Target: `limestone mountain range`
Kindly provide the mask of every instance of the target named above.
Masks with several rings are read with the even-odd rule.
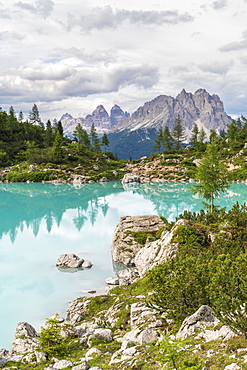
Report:
[[[223,102],[217,94],[210,95],[205,89],[198,89],[194,94],[187,92],[183,89],[176,98],[166,95],[161,95],[146,103],[131,114],[123,111],[118,105],[113,105],[109,115],[103,105],[99,105],[92,113],[84,118],[75,118],[69,113],[64,114],[61,118],[65,134],[72,136],[74,129],[79,122],[85,130],[89,131],[93,123],[98,133],[119,133],[124,131],[131,132],[140,130],[148,133],[149,130],[157,130],[162,127],[168,126],[171,131],[179,115],[187,136],[187,141],[189,141],[190,132],[195,123],[197,124],[199,129],[204,128],[208,138],[211,129],[219,132],[224,130],[231,121],[231,117],[225,113]]]

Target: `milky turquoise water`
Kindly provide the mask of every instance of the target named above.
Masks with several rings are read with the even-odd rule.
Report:
[[[201,200],[191,196],[190,184],[182,183],[147,184],[125,187],[119,182],[103,184],[90,184],[78,186],[68,185],[40,184],[0,184],[0,348],[10,349],[16,325],[19,321],[27,321],[38,330],[45,320],[57,312],[64,317],[68,302],[79,296],[85,295],[87,290],[96,289],[98,295],[104,292],[104,279],[114,275],[110,247],[113,232],[122,215],[136,215],[153,214],[162,215],[171,221],[186,209],[197,212],[201,207]],[[94,266],[89,270],[82,270],[74,273],[62,272],[56,268],[56,261],[61,253],[74,253],[92,262]],[[237,201],[242,205],[247,199],[247,184],[233,184],[220,200],[219,205],[229,208]]]

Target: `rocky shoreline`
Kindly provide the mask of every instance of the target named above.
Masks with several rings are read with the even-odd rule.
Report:
[[[227,326],[219,323],[210,307],[204,305],[191,316],[187,317],[177,331],[170,333],[171,322],[167,319],[166,314],[149,307],[147,301],[152,291],[140,290],[145,288],[145,282],[141,283],[149,270],[175,256],[178,250],[178,244],[172,241],[174,233],[179,226],[188,224],[187,220],[179,220],[171,229],[165,221],[156,216],[148,215],[144,216],[122,216],[114,232],[112,246],[113,262],[126,264],[126,269],[118,272],[117,276],[106,279],[106,295],[92,298],[83,296],[77,298],[69,303],[65,319],[56,314],[52,319],[59,328],[61,337],[73,341],[73,345],[78,347],[79,355],[76,359],[68,355],[61,359],[52,356],[47,362],[47,355],[39,349],[39,335],[31,325],[25,322],[18,323],[11,351],[0,349],[0,367],[7,369],[25,369],[25,364],[33,365],[38,364],[39,369],[51,370],[68,369],[76,370],[131,369],[139,369],[140,358],[145,357],[151,346],[158,347],[166,337],[171,344],[180,341],[180,350],[187,351],[196,351],[203,349],[202,344],[198,344],[198,340],[204,343],[220,340],[222,345],[230,339],[236,336]],[[169,362],[155,360],[153,369],[169,369]],[[233,359],[230,364],[221,369],[232,370],[242,369]],[[247,362],[247,348],[238,354],[243,363]],[[161,232],[159,238],[151,241],[147,235],[154,235],[157,231]],[[186,339],[194,337],[197,341],[193,345],[187,346]],[[146,232],[147,239],[143,242],[136,238],[141,235]],[[214,349],[210,352],[205,353],[205,358],[212,356],[216,353]],[[45,323],[44,328],[48,327],[52,324]],[[153,360],[144,358],[143,362]],[[83,261],[76,261],[80,266]],[[139,290],[134,291],[139,283]]]

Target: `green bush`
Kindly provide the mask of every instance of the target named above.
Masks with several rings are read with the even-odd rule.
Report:
[[[6,179],[11,182],[22,182],[31,181],[36,182],[47,181],[51,181],[57,178],[57,176],[52,172],[54,171],[39,171],[27,172],[23,171],[25,172],[11,172],[7,174]]]

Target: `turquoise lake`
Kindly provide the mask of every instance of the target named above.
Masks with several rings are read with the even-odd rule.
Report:
[[[95,289],[98,294],[104,293],[104,279],[115,275],[111,257],[111,241],[114,230],[122,215],[134,215],[155,214],[165,216],[169,221],[173,221],[181,213],[186,209],[192,211],[198,211],[202,208],[201,200],[192,195],[190,191],[191,184],[185,183],[153,183],[128,186],[124,187],[119,181],[100,184],[96,183],[77,186],[66,184],[59,185],[49,184],[26,183],[14,184],[0,184],[0,348],[11,349],[16,324],[21,321],[26,321],[35,327],[37,331],[47,318],[57,313],[65,317],[68,302],[82,295],[87,295],[87,290]],[[93,267],[88,270],[82,270],[72,273],[60,271],[55,267],[58,256],[64,253],[73,253],[93,263]],[[216,203],[228,209],[237,201],[242,205],[247,199],[247,184],[232,184],[228,190]]]

